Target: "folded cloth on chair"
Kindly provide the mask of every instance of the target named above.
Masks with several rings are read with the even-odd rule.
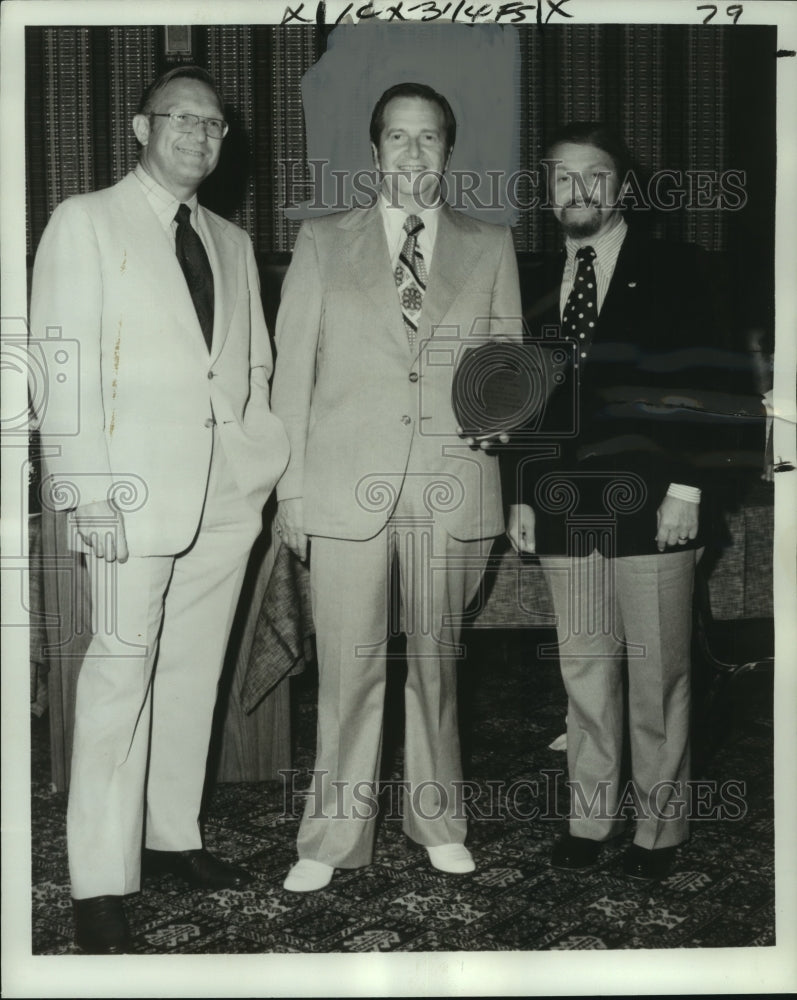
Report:
[[[308,568],[284,544],[280,545],[264,596],[256,625],[249,659],[241,690],[241,703],[245,712],[251,713],[262,699],[286,676],[299,674],[303,671],[305,662],[313,656],[311,640],[314,630],[312,618]]]

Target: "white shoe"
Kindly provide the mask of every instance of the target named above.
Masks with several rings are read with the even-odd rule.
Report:
[[[301,859],[291,867],[283,885],[284,890],[295,892],[310,892],[322,889],[330,883],[334,872],[334,867],[311,859]]]
[[[458,874],[464,874],[474,871],[476,866],[468,849],[463,844],[447,844],[436,846],[427,846],[426,849],[433,867],[444,872]]]

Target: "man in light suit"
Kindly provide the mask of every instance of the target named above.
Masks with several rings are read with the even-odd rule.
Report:
[[[702,512],[712,483],[700,455],[718,451],[721,421],[699,420],[695,410],[705,390],[721,390],[723,374],[715,369],[718,315],[703,253],[696,247],[670,245],[642,237],[626,224],[620,205],[621,185],[631,161],[621,141],[603,123],[574,123],[552,138],[548,153],[551,206],[565,236],[565,251],[557,262],[545,308],[530,323],[538,337],[557,326],[573,353],[524,454],[518,436],[506,453],[505,491],[511,504],[507,534],[517,551],[538,554],[549,583],[557,618],[561,670],[568,696],[567,757],[573,795],[568,830],[553,848],[552,865],[578,871],[596,864],[602,844],[623,830],[622,803],[635,802],[635,834],[622,863],[626,874],[643,882],[664,877],[687,834],[690,704],[690,648],[694,573],[710,525]],[[628,665],[628,707],[632,780],[627,796],[621,783],[624,658]]]
[[[57,327],[68,350],[79,352],[79,392],[73,399],[53,388],[39,417],[43,442],[47,447],[47,500],[69,510],[74,546],[85,551],[94,597],[95,630],[78,679],[67,830],[77,947],[92,954],[134,950],[122,898],[140,888],[142,829],[146,830],[144,861],[153,871],[168,871],[201,888],[238,888],[252,879],[246,871],[217,859],[203,848],[198,820],[217,685],[249,550],[260,529],[262,506],[286,464],[289,449],[281,422],[270,413],[268,383],[272,362],[252,247],[246,233],[198,205],[197,187],[216,168],[225,131],[222,100],[210,75],[196,67],[180,67],[157,80],[145,94],[132,126],[142,151],[136,169],[110,189],[68,199],[56,209],[41,240],[34,269],[31,316],[32,334],[41,338]]]
[[[407,641],[404,831],[427,850],[434,868],[460,874],[473,870],[459,786],[462,779],[456,709],[456,647],[460,633],[459,617],[477,590],[492,541],[502,530],[503,514],[496,456],[459,438],[451,401],[452,375],[461,350],[480,336],[519,337],[521,324],[517,269],[510,230],[458,215],[443,203],[439,186],[454,144],[456,124],[447,100],[426,85],[406,83],[391,88],[376,102],[371,121],[372,152],[383,183],[376,205],[303,223],[285,281],[277,325],[277,359],[273,403],[288,432],[292,457],[278,493],[277,531],[302,559],[310,551],[311,588],[319,664],[318,744],[314,776],[298,838],[299,857],[284,884],[292,892],[324,888],[337,868],[355,868],[371,862],[376,814],[375,786],[380,764],[391,564],[398,559],[402,612]]]

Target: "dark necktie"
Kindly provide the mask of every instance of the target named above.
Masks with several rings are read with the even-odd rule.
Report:
[[[395,279],[398,290],[404,323],[410,347],[414,347],[420,317],[423,299],[427,283],[427,274],[424,258],[417,245],[417,237],[425,225],[416,215],[409,215],[402,226],[407,235],[399,256],[395,272]]]
[[[562,323],[564,335],[578,340],[580,353],[590,345],[596,327],[598,318],[597,285],[593,264],[596,254],[593,246],[580,247],[576,254],[577,266],[572,289],[568,297],[562,316]]]
[[[214,287],[212,271],[206,251],[199,236],[190,223],[191,208],[181,203],[174,218],[177,223],[176,240],[176,254],[185,277],[209,352],[212,347],[214,308]]]

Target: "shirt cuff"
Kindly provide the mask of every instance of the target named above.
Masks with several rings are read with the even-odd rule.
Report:
[[[677,483],[671,483],[668,488],[667,492],[667,496],[695,503],[699,503],[701,498],[701,492],[700,488]]]

